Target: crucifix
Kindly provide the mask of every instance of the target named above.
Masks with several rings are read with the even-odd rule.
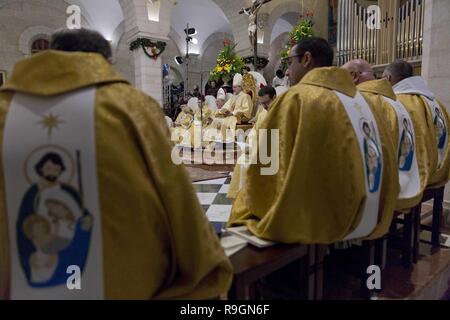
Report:
[[[257,69],[257,63],[258,57],[257,53],[258,47],[257,49],[258,41],[257,39],[258,35],[258,13],[262,7],[267,3],[271,2],[273,0],[252,0],[252,5],[247,8],[242,8],[239,14],[246,14],[249,18],[249,26],[248,30],[250,42],[252,46],[254,55],[254,64],[255,72]]]

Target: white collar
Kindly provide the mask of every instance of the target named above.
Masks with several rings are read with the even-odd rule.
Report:
[[[393,86],[394,91],[397,95],[404,94],[415,94],[424,96],[431,100],[435,100],[435,96],[430,90],[422,77],[418,76],[414,76],[416,77],[411,77],[403,80]]]

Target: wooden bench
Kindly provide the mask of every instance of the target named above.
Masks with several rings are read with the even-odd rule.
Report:
[[[234,255],[230,259],[234,269],[234,277],[232,286],[227,297],[231,300],[239,300],[258,299],[258,296],[254,289],[256,282],[276,272],[293,263],[298,262],[302,259],[306,259],[307,263],[307,268],[299,268],[298,273],[293,275],[292,281],[298,281],[298,285],[306,292],[306,299],[311,300],[321,300],[323,292],[323,269],[324,247],[313,245],[284,245],[280,244],[269,248],[261,249],[254,247],[250,245]]]
[[[443,212],[443,203],[445,187],[441,187],[439,188],[429,188],[425,190],[420,204],[413,208],[407,213],[397,213],[397,217],[395,217],[391,226],[391,235],[395,234],[397,230],[396,225],[401,223],[403,226],[403,230],[400,242],[400,249],[402,253],[402,263],[404,267],[409,268],[418,261],[419,255],[420,234],[422,230],[427,230],[431,232],[431,244],[433,249],[435,250],[440,248],[440,238],[441,234],[440,230]],[[431,226],[421,224],[422,213],[422,204],[430,200],[434,200],[433,207],[432,224]],[[404,216],[404,220],[398,217],[403,214]]]

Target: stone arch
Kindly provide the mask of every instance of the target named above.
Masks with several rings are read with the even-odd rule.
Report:
[[[147,1],[137,0],[118,0],[124,16],[125,24],[125,32],[138,33],[145,33],[152,37],[162,38],[166,40],[170,31],[171,19],[171,14],[174,4],[174,0],[160,1],[159,21],[151,21],[149,18],[147,8]]]
[[[270,45],[272,39],[271,38],[273,29],[277,21],[285,14],[293,12],[300,13],[302,9],[300,2],[292,0],[283,1],[277,6],[271,12],[265,28],[264,39],[264,43]]]
[[[228,39],[234,42],[234,38],[232,34],[222,32],[218,32],[209,36],[203,45],[201,51],[201,55],[199,56],[200,64],[200,71],[202,74],[203,81],[202,86],[205,86],[210,75],[211,70],[213,69],[216,63],[217,56],[219,52],[223,47],[223,41]]]
[[[177,56],[184,56],[185,54],[180,50],[179,46],[178,41],[176,38],[177,36],[179,37],[178,33],[175,31],[173,29],[169,35],[169,41],[167,45],[166,51],[167,52],[163,54],[163,63],[164,63],[168,64],[171,68],[172,69],[179,73],[182,78],[184,79],[185,75],[185,71],[183,67],[177,64],[173,59]]]
[[[19,42],[19,49],[25,56],[31,55],[31,46],[34,41],[41,38],[41,39],[50,40],[51,36],[54,31],[53,29],[46,26],[34,26],[27,29],[20,35]]]
[[[276,70],[281,66],[281,59],[279,55],[283,47],[287,42],[290,35],[286,32],[279,35],[279,36],[272,40],[271,47],[269,53],[269,62],[264,71],[264,75],[266,79],[271,80],[274,78]]]
[[[170,62],[168,63],[172,71],[177,74],[180,78],[181,82],[184,81],[185,77],[185,73],[184,71],[180,66],[173,62]]]
[[[237,53],[243,56],[250,55],[252,54],[252,50],[250,42],[248,35],[248,21],[246,16],[239,13],[240,9],[246,4],[241,0],[229,0],[225,1],[219,0],[213,0],[224,13],[231,25],[232,32],[237,46]]]
[[[120,42],[123,41],[123,37],[125,36],[125,23],[123,20],[117,27],[114,32],[112,37],[111,44],[112,49],[114,54],[113,57],[113,64],[115,59],[115,58],[117,55],[117,50],[118,52]]]
[[[124,21],[119,25],[114,32],[112,39],[111,45],[113,52],[113,58],[112,62],[114,67],[125,79],[134,84],[135,75],[134,60],[130,52],[129,47],[127,35],[124,31]]]
[[[186,43],[185,41],[180,35],[177,31],[172,28],[171,27],[170,33],[169,31],[168,38],[174,43],[178,50],[179,55],[185,56],[185,53],[181,54],[183,52],[185,52]]]
[[[200,59],[203,55],[206,50],[214,43],[218,41],[223,41],[227,39],[232,40],[230,41],[234,42],[234,38],[233,35],[225,32],[218,32],[209,36],[207,40],[204,43],[201,49]]]

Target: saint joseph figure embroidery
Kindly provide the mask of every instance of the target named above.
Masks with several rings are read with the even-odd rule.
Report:
[[[74,186],[70,185],[70,181],[62,181],[63,174],[69,170],[72,178],[75,170],[74,162],[69,152],[57,146],[45,146],[34,150],[25,163],[25,174],[31,185],[24,194],[20,207],[17,223],[17,239],[20,261],[30,287],[43,288],[65,284],[67,280],[67,268],[72,265],[77,265],[83,272],[88,254],[93,223],[93,218],[83,204],[82,196]],[[31,180],[32,175],[36,181]]]

